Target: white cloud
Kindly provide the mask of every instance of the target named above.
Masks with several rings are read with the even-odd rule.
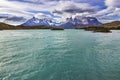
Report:
[[[0,14],[7,14],[15,16],[22,16],[26,18],[30,17],[30,16],[34,14],[24,11],[20,11],[16,9],[6,8],[0,8]]]
[[[120,0],[105,0],[105,4],[109,7],[120,7]]]
[[[120,0],[106,0],[104,1],[106,6],[107,6],[107,8],[96,12],[97,13],[91,15],[94,16],[100,19],[102,23],[103,22],[104,23],[116,20],[120,20],[119,18],[120,16],[120,3],[119,5],[120,1]],[[118,16],[118,18],[116,18],[113,16]]]
[[[94,10],[98,8],[98,6],[91,6],[90,4],[86,3],[77,3],[73,1],[68,1],[70,0],[66,1],[60,1],[57,3],[57,7],[56,5],[54,9],[53,7],[53,11],[56,11],[54,10],[58,11],[58,14],[56,13],[53,14],[61,16],[63,17],[60,19],[64,20],[69,17],[73,17],[77,15],[81,16],[85,16],[86,14],[86,16],[90,14],[90,13],[86,11],[88,10]],[[75,10],[75,9],[79,11],[77,11],[76,11],[72,13],[72,11],[70,14],[70,11],[68,12],[64,10]],[[80,10],[82,11],[80,13],[79,9]]]
[[[78,16],[76,15],[83,16],[93,16],[97,17],[103,21],[103,22],[105,21],[101,18],[110,17],[116,15],[120,16],[120,0],[105,0],[105,4],[107,7],[106,9],[100,10],[98,11],[99,6],[94,6],[90,5],[89,1],[88,3],[84,3],[76,2],[78,0],[58,0],[60,1],[56,0],[24,0],[20,1],[14,0],[13,1],[9,0],[0,0],[0,14],[9,14],[15,16],[19,16],[20,18],[20,16],[24,17],[28,19],[32,17],[34,15],[38,17],[40,17],[41,13],[37,13],[37,14],[33,11],[45,11],[52,12],[50,13],[57,16],[61,16],[61,19],[64,20],[65,20],[65,18],[73,16],[72,17]],[[65,9],[71,9],[76,7],[82,10],[83,10],[83,12],[79,13],[81,12],[70,13],[64,11]],[[62,14],[59,14],[53,13],[54,10],[63,11]],[[84,12],[87,8],[87,10],[92,9],[96,11],[94,12]],[[81,0],[82,1],[84,2],[85,1]],[[95,3],[96,1],[98,0],[95,0]],[[26,2],[21,2],[24,1]],[[86,1],[88,0],[84,0]],[[94,1],[94,0],[91,0],[93,1]]]
[[[46,15],[42,13],[37,13],[39,14],[35,14],[34,16],[39,19],[42,18],[53,18],[49,15]]]
[[[34,13],[28,11],[48,11],[52,13],[53,14],[52,12],[55,10],[62,10],[69,6],[73,5],[79,7],[77,8],[85,9],[89,9],[96,8],[96,6],[91,6],[90,4],[86,3],[77,3],[73,1],[65,0],[57,1],[53,0],[55,1],[46,0],[48,2],[45,2],[45,0],[41,0],[42,1],[38,0],[24,0],[26,1],[33,2],[35,3],[30,3],[24,2],[15,1],[1,0],[0,5],[1,9],[0,7],[0,11],[1,13],[0,14],[11,14],[17,16],[23,16],[28,17],[32,15],[34,15]],[[65,13],[61,15],[55,14],[54,15],[62,16],[62,19],[68,17],[72,16],[72,14]],[[37,3],[41,2],[44,4],[34,4],[36,3],[39,2]]]

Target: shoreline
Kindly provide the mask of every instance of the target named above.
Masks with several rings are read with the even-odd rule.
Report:
[[[94,33],[112,33],[112,30],[116,31],[120,30],[120,29],[110,29],[106,30],[98,29],[96,30],[89,28],[82,29],[84,28],[81,29],[81,28],[77,29],[54,29],[56,30],[48,29],[1,29],[0,31],[2,31],[9,30],[7,31],[12,30],[47,30],[54,31],[58,31],[71,30],[78,30],[91,31]]]

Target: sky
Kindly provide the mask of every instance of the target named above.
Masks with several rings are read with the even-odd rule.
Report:
[[[79,16],[94,17],[99,18],[97,19],[103,23],[109,22],[117,20],[120,20],[120,0],[0,0],[0,21],[3,21],[7,23],[7,22],[14,23],[14,22],[18,24],[22,23],[31,18],[34,16],[37,17],[45,16],[56,19],[56,20],[63,21],[67,18],[72,17]]]

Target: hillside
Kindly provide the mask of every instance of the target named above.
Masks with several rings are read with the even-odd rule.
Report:
[[[114,21],[109,23],[103,24],[104,25],[97,27],[99,26],[95,26],[83,27],[78,27],[75,29],[83,29],[87,31],[100,32],[111,32],[111,30],[120,30],[120,21]]]
[[[21,28],[11,25],[0,22],[0,30],[4,30],[15,29],[19,29]]]
[[[109,28],[120,28],[120,21],[112,21],[114,22],[107,23],[103,25],[104,27]]]
[[[7,24],[0,22],[0,30],[11,30],[24,29],[50,29],[52,27],[42,26],[25,26],[27,27],[21,26],[15,26]]]

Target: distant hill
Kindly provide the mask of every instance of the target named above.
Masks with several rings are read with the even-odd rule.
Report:
[[[27,27],[21,26],[15,26],[7,24],[0,22],[0,30],[11,30],[24,29],[50,29],[52,27],[42,26],[43,25],[39,26],[25,26]]]
[[[0,30],[4,30],[15,29],[19,29],[21,28],[11,25],[0,22]]]
[[[79,27],[75,29],[83,29],[87,31],[100,32],[109,33],[113,32],[110,30],[120,30],[120,21],[112,21],[114,22],[106,23],[104,24],[98,27],[99,26],[94,26],[82,27],[83,28]]]
[[[118,28],[119,27],[120,29],[120,21],[114,21],[109,23],[103,24],[104,27],[109,28]]]

